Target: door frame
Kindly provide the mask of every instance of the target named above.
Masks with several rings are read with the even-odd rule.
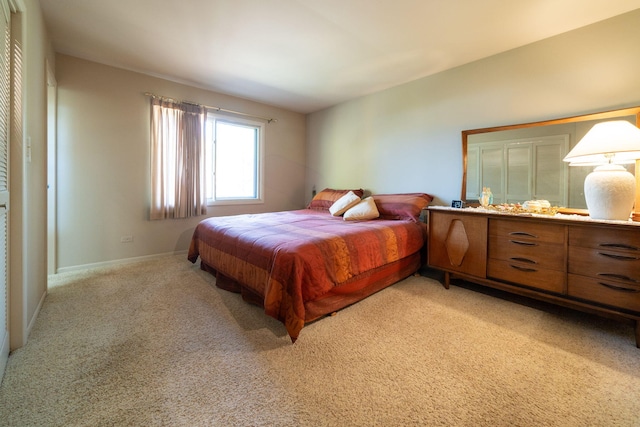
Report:
[[[50,275],[57,273],[57,187],[57,83],[54,72],[48,59],[46,65],[47,93],[47,274]]]

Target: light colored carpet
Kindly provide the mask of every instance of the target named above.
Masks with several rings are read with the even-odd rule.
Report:
[[[13,426],[421,426],[640,426],[640,350],[635,347],[632,327],[561,308],[525,306],[457,285],[446,291],[436,280],[413,276],[337,313],[306,326],[293,346],[280,323],[265,316],[259,308],[244,303],[238,295],[215,288],[214,278],[178,256],[136,264],[61,275],[55,279],[27,345],[11,355],[0,391],[0,424]]]

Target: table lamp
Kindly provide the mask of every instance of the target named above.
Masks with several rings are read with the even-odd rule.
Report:
[[[636,191],[635,177],[619,164],[631,163],[640,158],[640,129],[624,119],[596,123],[570,152],[565,156],[564,161],[569,162],[569,166],[592,166],[599,165],[585,178],[584,187],[585,198],[590,217],[594,219],[615,220],[629,220],[630,215],[635,201]]]

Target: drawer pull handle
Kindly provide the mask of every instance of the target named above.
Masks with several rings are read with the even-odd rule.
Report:
[[[627,281],[629,282],[638,283],[638,281],[627,276],[619,274],[609,273],[597,273],[598,277],[599,276],[610,278]]]
[[[640,248],[633,246],[624,244],[612,243],[603,243],[598,245],[598,246],[607,248],[611,248],[624,249],[637,251],[640,250]]]
[[[526,258],[516,257],[511,257],[510,259],[513,261],[517,261],[525,263],[536,264],[537,264],[537,262]]]
[[[510,243],[513,243],[518,245],[529,246],[538,246],[538,244],[533,242],[529,242],[514,240],[510,240]]]
[[[605,283],[599,282],[599,284],[607,288],[617,291],[632,293],[636,293],[640,292],[640,290],[638,289],[634,289],[621,287],[612,285]]]
[[[516,236],[522,236],[534,238],[538,238],[538,236],[527,232],[515,231],[517,232],[510,232],[509,235]]]
[[[640,258],[637,257],[629,256],[614,254],[599,252],[597,253],[600,255],[617,260],[626,261],[636,261]]]
[[[510,266],[511,267],[517,270],[524,272],[537,272],[537,270],[535,269],[523,267],[515,265],[509,264]]]

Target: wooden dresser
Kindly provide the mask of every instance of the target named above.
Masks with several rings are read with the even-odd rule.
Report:
[[[596,221],[573,216],[513,215],[478,209],[461,209],[430,207],[428,218],[429,235],[428,246],[428,267],[445,271],[445,287],[449,287],[451,275],[473,282],[529,297],[635,324],[636,346],[640,348],[640,223],[613,221]]]

